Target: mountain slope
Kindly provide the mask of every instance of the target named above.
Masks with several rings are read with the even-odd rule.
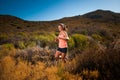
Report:
[[[61,22],[65,23],[68,27],[69,25],[69,31],[71,32],[77,29],[77,30],[82,28],[91,27],[89,26],[104,27],[119,27],[120,25],[120,13],[115,13],[110,11],[100,10],[95,10],[97,11],[90,12],[86,14],[82,15],[80,15],[72,17],[66,17],[58,20],[50,21],[26,21],[22,19],[18,18],[14,16],[6,15],[0,15],[0,32],[6,32],[4,33],[8,32],[6,33],[13,32],[18,32],[25,31],[29,32],[38,30],[39,31],[44,30],[51,31],[56,30],[56,26]]]

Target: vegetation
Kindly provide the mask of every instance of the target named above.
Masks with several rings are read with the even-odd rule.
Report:
[[[120,34],[119,25],[120,27],[119,21],[120,15],[109,11],[105,11],[97,10],[97,11],[86,14],[81,16],[77,16],[69,18],[64,18],[59,20],[53,21],[49,21],[51,22],[45,21],[41,22],[41,21],[36,22],[30,21],[25,21],[20,19],[13,16],[0,16],[0,80],[54,80],[119,80],[120,72],[120,68],[119,70],[120,64],[120,54],[119,56],[120,50]],[[54,54],[58,45],[57,44],[54,40],[55,38],[58,34],[57,28],[55,28],[56,24],[60,24],[58,23],[63,22],[68,26],[68,33],[70,38],[68,41],[68,51],[65,64],[62,64],[61,59],[57,62],[54,59]]]
[[[96,34],[92,34],[92,36],[95,40],[100,41],[102,41],[102,37],[100,35]]]
[[[72,34],[73,41],[74,39],[75,47],[76,48],[77,48],[81,50],[83,50],[87,48],[88,46],[88,41],[87,37],[81,34],[74,34],[73,36]]]

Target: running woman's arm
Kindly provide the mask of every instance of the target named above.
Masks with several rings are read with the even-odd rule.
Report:
[[[59,39],[68,40],[69,38],[66,32],[62,32],[61,34],[63,35],[58,37]]]

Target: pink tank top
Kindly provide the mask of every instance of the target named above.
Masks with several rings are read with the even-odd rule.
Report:
[[[67,34],[65,31],[61,31],[63,32],[60,32],[58,36],[59,38],[59,48],[67,48],[68,47],[67,44],[68,35]],[[64,39],[61,39],[62,38]]]

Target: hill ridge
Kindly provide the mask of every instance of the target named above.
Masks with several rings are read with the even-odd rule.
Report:
[[[48,21],[28,21],[11,15],[0,15],[0,32],[6,32],[6,31],[10,32],[8,31],[12,32],[19,31],[17,32],[22,31],[33,31],[40,30],[38,31],[45,30],[49,30],[47,31],[55,30],[54,28],[60,23],[62,23],[60,22],[67,24],[65,25],[69,26],[69,28],[70,32],[71,32],[77,29],[77,30],[82,28],[85,27],[93,26],[104,27],[119,27],[120,25],[120,13],[116,13],[108,10],[97,10],[90,12],[83,15],[79,15],[71,17],[65,17],[58,20]],[[4,30],[3,28],[4,26]]]

